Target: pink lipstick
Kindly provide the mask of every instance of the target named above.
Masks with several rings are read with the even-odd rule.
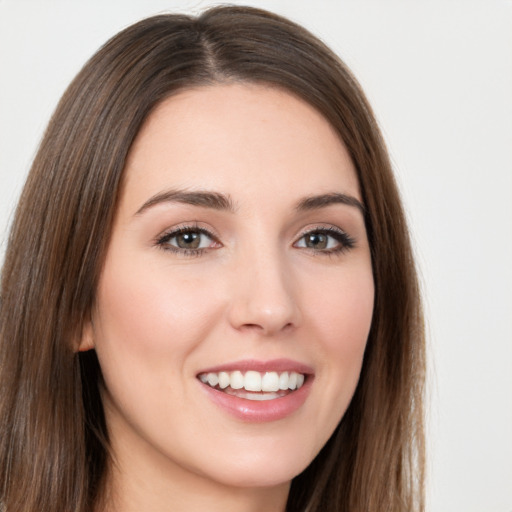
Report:
[[[304,404],[310,391],[314,378],[313,369],[307,365],[287,359],[278,359],[268,361],[246,360],[234,362],[205,369],[197,374],[197,378],[201,382],[203,390],[215,404],[237,418],[249,422],[267,422],[282,419],[292,414]]]

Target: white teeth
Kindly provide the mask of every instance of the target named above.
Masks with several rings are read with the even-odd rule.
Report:
[[[220,371],[218,381],[219,379],[219,387],[222,389],[224,389],[230,385],[230,377],[228,373],[226,372],[221,372]]]
[[[248,391],[253,391],[257,392],[261,391],[261,384],[262,380],[260,372],[251,371],[247,371],[244,377],[244,388]]]
[[[249,400],[258,401],[266,401],[275,399],[280,397],[282,395],[279,395],[275,393],[253,393],[247,392],[249,393],[245,393],[237,395],[238,396]]]
[[[218,383],[219,382],[219,378],[217,374],[215,373],[208,373],[207,377],[207,381],[208,383],[211,387],[215,387]]]
[[[279,390],[279,375],[275,372],[267,372],[263,375],[261,386],[261,390],[267,392],[274,392]]]
[[[288,387],[291,391],[292,390],[296,389],[297,385],[297,373],[293,372],[291,372],[289,376]]]
[[[283,372],[279,377],[279,389],[282,390],[287,390],[288,388],[289,375],[288,372]]]
[[[199,379],[204,383],[212,387],[216,387],[218,385],[220,389],[232,388],[230,390],[236,390],[245,389],[246,391],[255,392],[274,393],[278,391],[292,390],[299,389],[303,385],[305,378],[304,374],[293,372],[284,372],[280,373],[272,371],[262,373],[255,371],[248,371],[244,374],[240,371],[227,372],[223,371],[218,373],[211,372],[199,375]],[[268,399],[278,396],[268,395]],[[267,398],[260,398],[262,400]]]
[[[244,387],[244,378],[243,374],[239,371],[235,371],[231,373],[230,380],[230,387],[234,389],[240,389]]]

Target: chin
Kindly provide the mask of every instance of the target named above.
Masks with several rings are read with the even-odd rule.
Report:
[[[203,468],[204,476],[230,487],[246,488],[269,487],[288,485],[292,479],[304,471],[311,462],[312,458],[306,457],[295,448],[291,453],[284,453],[277,451],[265,455],[254,449],[248,456],[232,458],[231,462],[227,460],[208,468]]]

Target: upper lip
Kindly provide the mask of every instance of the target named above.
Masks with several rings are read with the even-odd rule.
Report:
[[[227,372],[239,370],[243,372],[247,371],[268,372],[280,372],[291,371],[303,374],[305,375],[314,373],[313,368],[310,366],[290,359],[280,358],[281,359],[263,360],[255,360],[251,359],[235,361],[206,368],[198,372],[198,375],[206,373],[218,373],[223,371]]]

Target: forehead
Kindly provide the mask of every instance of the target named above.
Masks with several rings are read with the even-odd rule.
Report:
[[[152,112],[138,134],[130,151],[125,170],[124,202],[135,203],[166,188],[203,189],[218,190],[227,194],[244,196],[248,192],[266,197],[268,193],[292,200],[306,194],[339,191],[360,198],[358,181],[353,165],[344,145],[331,125],[316,109],[286,91],[261,85],[237,83],[202,87],[183,91],[165,100]]]

